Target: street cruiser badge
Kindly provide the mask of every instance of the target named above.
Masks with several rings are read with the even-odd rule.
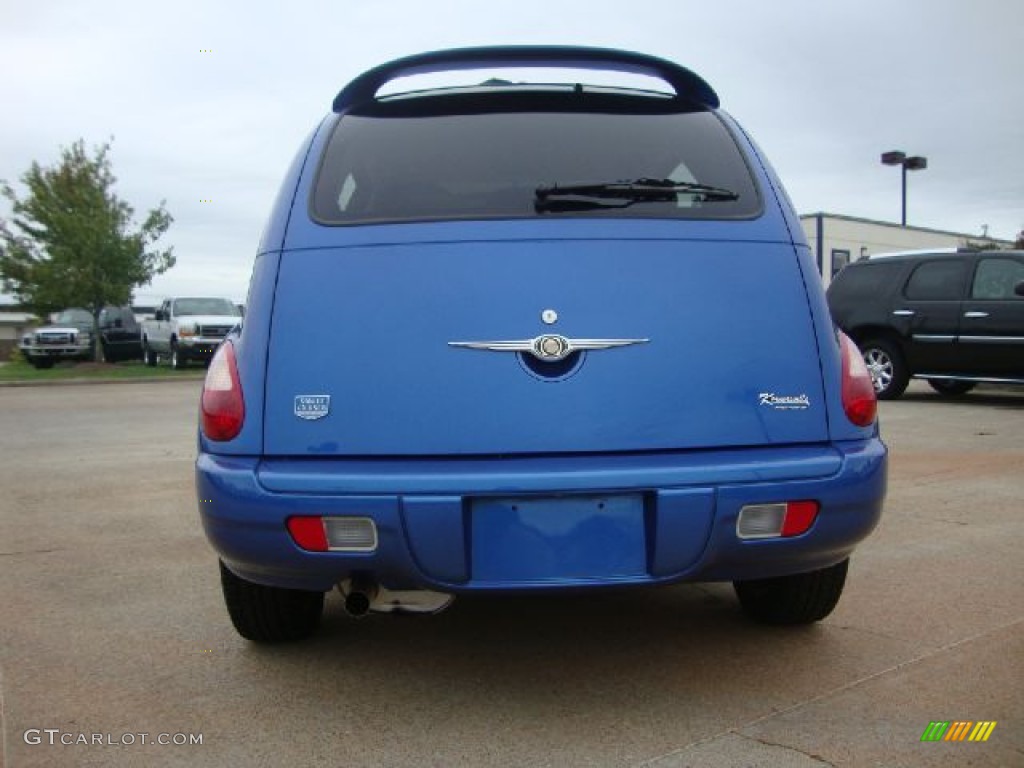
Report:
[[[785,396],[781,396],[774,393],[759,393],[759,400],[760,405],[772,408],[778,410],[804,410],[810,407],[810,400],[808,395],[804,394]]]
[[[529,353],[542,362],[559,362],[574,352],[588,350],[599,350],[648,343],[649,339],[644,338],[632,339],[572,339],[553,334],[548,334],[531,339],[521,340],[460,342],[448,342],[449,346],[462,348],[503,352],[514,352]]]
[[[315,420],[320,419],[328,415],[330,406],[330,395],[300,395],[294,397],[294,414],[299,418],[306,420]]]

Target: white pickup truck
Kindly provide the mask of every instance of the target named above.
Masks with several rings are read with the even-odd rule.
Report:
[[[184,297],[166,299],[156,311],[154,319],[142,322],[142,342],[144,359],[147,365],[155,366],[160,358],[168,359],[173,368],[182,369],[190,360],[198,360],[208,364],[216,349],[226,336],[241,320],[241,314],[237,306],[225,298],[195,298]]]

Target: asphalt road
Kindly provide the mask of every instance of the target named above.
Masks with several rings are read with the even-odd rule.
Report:
[[[854,556],[845,594],[836,612],[819,626],[794,630],[762,628],[743,620],[727,585],[686,586],[566,599],[460,599],[441,616],[348,618],[332,595],[321,634],[302,645],[268,648],[250,645],[235,634],[222,607],[215,560],[198,525],[192,475],[198,382],[0,389],[0,706],[4,766],[593,766],[1024,766],[1024,392],[973,393],[959,402],[942,401],[917,383],[904,401],[882,404],[883,432],[892,450],[890,493],[882,524]],[[929,721],[997,721],[986,743],[920,742]],[[202,744],[152,744],[198,738]]]

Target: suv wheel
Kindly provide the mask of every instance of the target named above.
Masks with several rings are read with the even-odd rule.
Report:
[[[294,590],[262,585],[250,582],[235,575],[220,561],[221,583],[226,606],[233,625],[241,636],[255,642],[271,643],[301,640],[313,634],[319,625],[323,608],[324,592]]]
[[[859,346],[871,376],[878,399],[887,400],[899,398],[905,391],[909,382],[909,374],[901,352],[895,344],[887,340],[875,339]]]
[[[933,379],[928,379],[929,385],[940,395],[952,397],[963,395],[975,388],[976,384],[975,382],[953,380]]]
[[[149,347],[147,342],[143,341],[143,360],[145,365],[148,366],[153,367],[157,365],[157,356],[153,350]]]
[[[762,623],[777,625],[794,625],[814,623],[828,616],[835,607],[843,591],[849,563],[847,559],[835,565],[819,570],[775,578],[734,582],[734,587],[742,608],[748,616]]]

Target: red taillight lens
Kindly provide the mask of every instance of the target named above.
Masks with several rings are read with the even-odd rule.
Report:
[[[784,538],[803,534],[809,529],[816,519],[819,509],[818,503],[814,501],[787,502],[785,515],[781,533]]]
[[[226,341],[220,347],[215,354],[208,369],[201,400],[201,424],[203,433],[208,439],[216,441],[226,441],[235,438],[242,429],[245,413],[243,396],[238,375],[233,343]]]
[[[741,539],[748,540],[798,536],[807,532],[816,520],[820,507],[818,501],[802,501],[780,502],[747,505],[742,507],[737,518],[736,534]]]
[[[289,518],[286,523],[288,530],[296,544],[306,550],[324,552],[328,551],[328,542],[322,517],[294,516]]]
[[[868,427],[874,422],[877,412],[877,398],[871,377],[859,349],[849,337],[840,331],[839,335],[842,363],[842,377],[841,396],[844,410],[849,420],[857,426]]]

